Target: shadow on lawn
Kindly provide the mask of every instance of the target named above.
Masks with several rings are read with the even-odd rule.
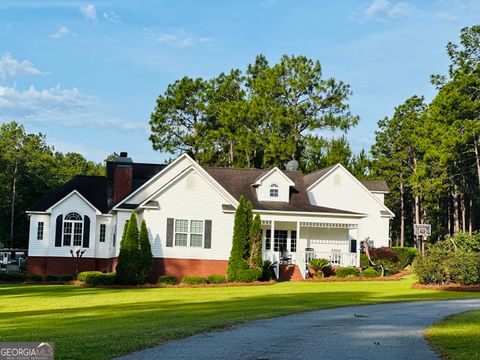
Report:
[[[96,289],[62,285],[56,286],[32,285],[20,287],[9,286],[0,289],[0,295],[3,300],[10,298],[34,296],[67,297],[67,302],[63,308],[0,312],[0,340],[5,341],[37,341],[40,333],[43,338],[56,343],[58,358],[101,359],[123,354],[158,344],[173,339],[185,337],[201,332],[219,329],[252,320],[326,308],[342,305],[357,305],[389,301],[408,301],[455,298],[460,296],[452,292],[413,292],[409,294],[394,295],[380,294],[374,288],[370,291],[339,291],[318,287],[322,291],[289,292],[287,286],[284,293],[277,293],[284,288],[273,288],[266,294],[257,295],[238,288],[239,296],[232,297],[219,290],[192,289]],[[93,304],[89,306],[88,300],[73,307],[68,301],[69,297],[91,295]],[[115,298],[123,292],[130,297],[135,292],[130,303],[115,303]],[[167,296],[152,302],[151,298],[158,295],[157,291]],[[96,294],[112,294],[112,297],[95,299]],[[223,288],[227,292],[235,290],[231,288]]]

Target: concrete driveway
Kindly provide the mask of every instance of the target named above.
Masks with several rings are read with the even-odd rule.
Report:
[[[480,308],[480,299],[395,303],[348,307],[317,311],[252,322],[223,331],[200,334],[182,340],[172,341],[156,347],[130,354],[120,358],[125,360],[152,359],[318,359],[324,360],[361,359],[369,360],[404,359],[438,359],[437,355],[432,351],[423,337],[424,329],[447,315]]]

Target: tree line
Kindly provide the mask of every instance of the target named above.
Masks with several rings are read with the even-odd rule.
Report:
[[[428,104],[422,96],[413,96],[395,108],[394,114],[379,121],[375,142],[370,150],[354,154],[345,136],[349,129],[357,125],[359,118],[350,112],[349,103],[352,92],[349,85],[333,78],[324,78],[320,62],[301,56],[283,55],[277,64],[270,64],[264,55],[260,55],[243,71],[235,69],[208,80],[185,77],[169,85],[164,93],[159,96],[150,119],[150,139],[155,150],[171,154],[188,153],[203,165],[254,168],[283,167],[288,160],[297,159],[301,171],[307,173],[340,162],[360,179],[371,178],[385,179],[391,189],[385,203],[397,214],[392,223],[392,243],[413,245],[413,223],[431,223],[433,232],[432,242],[459,231],[475,232],[480,226],[479,196],[480,180],[480,25],[461,29],[459,44],[449,43],[446,48],[451,63],[447,75],[433,75],[430,79],[438,94]],[[104,165],[89,161],[77,153],[62,153],[49,146],[43,134],[30,134],[16,122],[2,123],[0,130],[0,242],[4,245],[26,246],[28,238],[28,220],[24,211],[46,194],[78,174],[105,175]],[[340,137],[325,136],[325,130],[343,133]]]
[[[375,174],[387,180],[390,186],[389,205],[397,215],[393,223],[393,238],[401,244],[411,242],[414,223],[432,223],[432,237],[434,241],[459,232],[472,232],[478,230],[480,218],[478,213],[480,181],[480,25],[461,29],[459,44],[449,43],[446,48],[450,61],[448,75],[432,75],[431,82],[438,90],[434,99],[428,104],[422,96],[413,96],[397,107],[393,116],[380,121],[375,143],[371,151],[373,156],[372,163]]]
[[[64,153],[56,151],[54,147],[47,144],[45,135],[27,133],[24,127],[13,120],[12,122],[0,124],[0,247],[27,247],[29,223],[25,211],[47,194],[62,185],[76,175],[82,174],[87,175],[105,175],[105,170],[103,165],[85,159],[81,154],[73,152]]]

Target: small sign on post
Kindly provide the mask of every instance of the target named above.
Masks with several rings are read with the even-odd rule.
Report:
[[[429,224],[414,224],[414,235],[417,236],[420,240],[419,249],[423,254],[424,250],[424,242],[430,235],[431,237],[431,225]]]

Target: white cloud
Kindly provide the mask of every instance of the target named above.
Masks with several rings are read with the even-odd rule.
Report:
[[[407,1],[392,2],[388,0],[373,0],[373,2],[365,8],[363,10],[361,14],[363,19],[368,20],[378,20],[383,21],[389,19],[394,19],[403,17],[408,16],[418,11],[418,10],[414,5]]]
[[[0,86],[0,117],[4,122],[13,119],[26,123],[45,124],[53,124],[74,127],[103,128],[126,130],[134,130],[147,131],[148,126],[145,122],[139,123],[124,120],[106,115],[104,107],[95,96],[83,94],[76,88],[68,89],[64,89],[59,85],[52,88],[39,90],[32,85],[24,91],[18,90],[14,87]]]
[[[437,12],[436,15],[439,19],[446,21],[452,22],[456,22],[460,20],[460,17],[455,15],[442,12]]]
[[[106,21],[112,22],[110,23],[120,24],[122,23],[119,16],[113,11],[109,11],[111,12],[105,12],[104,11],[103,16]]]
[[[71,34],[72,35],[77,35],[74,33],[72,33],[70,29],[64,25],[62,25],[56,32],[50,35],[50,37],[54,39],[58,39]]]
[[[13,77],[19,75],[40,75],[43,73],[35,67],[31,62],[27,60],[19,61],[13,58],[11,54],[7,52],[2,55],[0,59],[0,79],[4,80],[9,77]]]
[[[213,41],[213,39],[208,37],[200,37],[182,30],[180,30],[174,33],[165,33],[160,35],[156,37],[156,41],[167,45],[172,47],[179,48],[191,47],[197,43],[201,43],[205,44]]]
[[[89,19],[96,20],[97,16],[96,9],[95,5],[91,4],[85,4],[81,6],[80,6],[79,10],[85,17],[85,18]]]

